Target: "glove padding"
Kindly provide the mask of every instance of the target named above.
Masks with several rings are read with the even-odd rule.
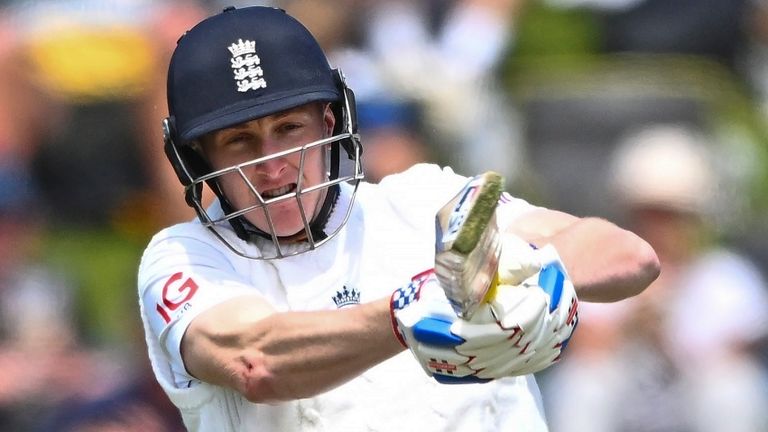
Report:
[[[447,383],[462,382],[467,383],[488,381],[476,377],[476,371],[467,366],[470,357],[457,352],[453,347],[466,341],[451,333],[450,328],[457,317],[436,277],[434,270],[430,269],[414,277],[409,285],[398,289],[393,292],[390,302],[392,322],[395,334],[402,345],[409,349],[425,372],[440,382]]]
[[[458,319],[432,269],[417,275],[410,284],[395,291],[391,298],[391,314],[394,331],[401,343],[411,351],[427,374],[442,383],[486,382],[496,378],[537,372],[557,361],[576,327],[578,303],[574,289],[554,248],[550,246],[537,250],[525,243],[525,249],[519,244],[514,248],[507,248],[525,260],[525,265],[511,264],[516,268],[503,267],[514,260],[502,261],[500,265],[500,279],[504,284],[527,273],[533,273],[516,286],[500,285],[489,303],[482,304],[469,321]]]
[[[514,234],[508,233],[503,233],[501,241],[502,244],[498,268],[499,284],[516,286],[519,285],[540,271],[545,265],[561,261],[554,247],[549,246],[538,249]],[[561,267],[564,272],[564,266],[560,263]]]
[[[574,288],[554,247],[549,246],[536,250],[527,245],[527,252],[519,245],[513,251],[522,258],[523,265],[513,264],[512,270],[504,266],[512,260],[500,260],[500,282],[506,283],[540,266],[540,270],[516,286],[508,284],[500,285],[493,299],[481,305],[470,320],[456,320],[451,327],[451,333],[466,341],[454,347],[457,352],[471,358],[467,366],[476,371],[479,378],[493,378],[534,373],[544,369],[560,359],[561,354],[571,337],[578,321],[578,302]],[[504,252],[505,243],[502,247],[502,257]]]

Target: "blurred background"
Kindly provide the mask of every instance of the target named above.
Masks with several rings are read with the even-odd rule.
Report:
[[[200,19],[229,5],[265,4],[283,7],[304,22],[321,42],[334,66],[342,68],[357,96],[367,179],[373,182],[422,160],[447,164],[467,176],[492,168],[505,175],[509,191],[534,203],[584,216],[602,216],[640,234],[654,245],[663,263],[663,274],[646,292],[628,301],[608,305],[582,304],[579,328],[563,361],[539,376],[552,432],[768,431],[768,100],[768,0],[290,0],[266,2],[154,0],[4,1],[0,3],[0,431],[180,431],[179,416],[155,383],[148,365],[137,304],[136,271],[142,250],[156,230],[195,217],[163,153],[160,122],[167,113],[164,90],[167,61],[178,37]]]

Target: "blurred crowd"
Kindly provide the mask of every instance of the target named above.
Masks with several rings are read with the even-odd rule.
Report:
[[[229,5],[268,4],[284,8],[306,24],[322,44],[332,65],[342,69],[357,97],[366,178],[373,182],[423,160],[448,165],[468,176],[491,168],[504,174],[510,192],[536,203],[578,214],[603,216],[639,233],[655,247],[662,262],[662,276],[640,296],[618,304],[583,304],[580,326],[563,361],[539,376],[552,431],[645,432],[768,431],[768,190],[768,0],[278,0],[265,2],[168,0],[0,0],[0,380],[0,431],[181,431],[179,415],[153,381],[138,318],[135,278],[140,254],[153,233],[164,226],[194,217],[162,152],[161,121],[166,114],[165,76],[168,59],[180,34],[204,17]]]

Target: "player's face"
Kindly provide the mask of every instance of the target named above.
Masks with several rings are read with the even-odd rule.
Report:
[[[334,117],[328,105],[313,103],[214,132],[201,139],[202,148],[214,170],[223,169],[304,145],[331,136],[334,124]],[[326,180],[325,154],[327,146],[318,146],[305,151],[302,169],[302,151],[294,152],[256,164],[243,166],[242,171],[264,200],[296,192],[298,187],[305,190]],[[277,237],[287,237],[303,233],[304,225],[299,204],[295,198],[289,198],[267,205]],[[238,210],[258,205],[259,201],[237,171],[220,177],[218,181],[231,204]],[[316,191],[300,195],[301,206],[309,222],[320,208],[326,189],[321,188]],[[272,231],[263,209],[258,208],[243,215],[256,227],[267,233]]]

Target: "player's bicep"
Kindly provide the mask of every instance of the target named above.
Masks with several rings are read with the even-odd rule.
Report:
[[[181,355],[187,371],[196,378],[207,383],[238,389],[245,365],[253,363],[249,358],[253,352],[253,340],[259,336],[255,332],[259,328],[258,323],[275,312],[271,305],[260,295],[249,295],[230,299],[215,306],[198,315],[188,326],[181,340],[180,347]]]

